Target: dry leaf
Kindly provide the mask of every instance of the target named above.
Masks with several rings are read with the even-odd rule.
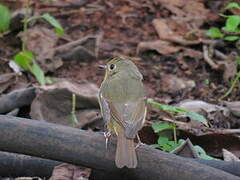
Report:
[[[205,8],[204,3],[202,0],[187,0],[189,1],[183,0],[160,0],[162,6],[163,6],[172,12],[173,16],[177,17],[178,19],[178,21],[182,21],[183,24],[191,24],[191,26],[197,28],[201,26],[207,19],[208,18],[209,10]]]
[[[161,74],[161,84],[164,84],[164,86],[161,86],[161,91],[170,93],[174,93],[179,91],[183,89],[194,88],[196,85],[194,81],[192,80],[186,80],[178,77],[174,75],[166,74]]]
[[[201,114],[201,115],[205,116],[210,124],[214,124],[214,127],[219,127],[230,128],[230,112],[228,108],[224,107],[198,100],[185,100],[175,105],[184,109]],[[190,121],[191,125],[193,122],[196,128],[197,126],[198,121]]]
[[[238,117],[240,117],[240,101],[236,101],[232,102],[223,101],[223,104],[227,106],[226,107],[230,110],[232,114]]]
[[[153,22],[153,24],[157,32],[160,39],[166,41],[172,42],[174,43],[178,43],[184,45],[191,45],[198,44],[202,41],[198,40],[188,40],[184,38],[184,34],[187,34],[190,30],[185,29],[187,30],[184,33],[182,29],[182,25],[179,29],[178,27],[178,31],[175,31],[172,29],[171,28],[168,23],[169,23],[170,19],[155,19]],[[176,23],[175,22],[175,26],[181,26]]]
[[[6,90],[12,85],[15,83],[16,79],[16,73],[8,73],[0,75],[0,94],[1,94]]]
[[[54,167],[54,169],[52,175],[49,180],[88,180],[90,176],[91,173],[91,169],[87,168],[84,168],[76,166],[69,164],[64,163]]]
[[[19,177],[17,178],[13,179],[15,180],[42,180],[42,178],[38,177]]]
[[[58,68],[63,64],[61,60],[60,59],[55,57],[55,49],[58,39],[58,37],[54,31],[41,26],[36,26],[27,30],[27,37],[26,40],[23,34],[23,40],[24,38],[26,41],[26,45],[28,50],[34,52],[37,61],[45,72],[52,71],[52,72]]]
[[[156,41],[145,42],[141,42],[138,44],[137,51],[138,55],[141,52],[148,50],[154,50],[161,54],[163,54],[163,55],[177,52],[182,49],[182,47],[173,45],[170,43],[166,41],[158,40]]]
[[[225,149],[222,149],[223,155],[224,162],[225,161],[236,162],[240,161],[240,159],[232,153],[229,151]]]
[[[51,122],[67,125],[71,124],[71,120],[72,114],[71,115],[72,107],[72,94],[76,94],[76,103],[75,114],[78,120],[80,121],[82,117],[88,117],[90,122],[94,116],[94,114],[97,115],[98,103],[98,99],[97,97],[98,93],[98,89],[95,84],[87,83],[76,83],[68,81],[63,81],[47,86],[41,87],[41,90],[37,96],[34,100],[31,106],[31,110],[30,114],[33,119],[41,120],[45,120]],[[86,114],[86,109],[92,110]]]
[[[186,139],[188,140],[184,140],[186,141],[171,152],[172,153],[173,153],[183,157],[192,158],[200,158],[199,155],[194,148],[194,147],[189,138]]]

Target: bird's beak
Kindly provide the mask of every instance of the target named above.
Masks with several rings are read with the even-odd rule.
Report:
[[[97,64],[98,68],[103,69],[107,69],[107,65],[98,65]]]

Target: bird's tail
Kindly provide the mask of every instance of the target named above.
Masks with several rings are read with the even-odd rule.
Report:
[[[124,167],[125,166],[129,168],[136,168],[137,164],[137,158],[135,149],[134,144],[134,139],[132,139],[126,138],[123,131],[119,132],[118,131],[117,140],[117,147],[115,161],[117,167],[120,168]]]

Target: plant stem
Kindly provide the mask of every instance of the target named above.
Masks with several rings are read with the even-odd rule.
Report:
[[[173,136],[175,144],[177,144],[177,139],[176,128],[175,117],[174,119],[173,126],[174,124],[173,129]]]
[[[73,92],[72,97],[72,109],[71,113],[74,114],[75,114],[76,100],[76,96]]]
[[[218,101],[222,100],[230,94],[235,87],[240,78],[240,72],[237,73],[235,78],[231,84],[231,86],[227,92],[217,100],[220,100]]]
[[[28,0],[27,3],[26,7],[25,8],[25,15],[23,21],[23,35],[24,37],[22,39],[22,51],[25,51],[26,50],[27,34],[28,26],[29,12],[30,4],[31,0]]]
[[[79,122],[78,121],[76,117],[75,111],[76,105],[76,96],[73,92],[72,97],[72,104],[71,119],[71,123],[73,126],[73,127],[77,125],[78,125]]]

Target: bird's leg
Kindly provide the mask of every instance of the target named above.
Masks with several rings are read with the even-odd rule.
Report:
[[[138,142],[135,148],[136,149],[145,144],[143,143],[142,143],[138,134],[137,133],[137,138]]]
[[[108,143],[110,136],[111,138],[111,131],[106,131],[108,132],[104,132],[105,142],[106,150],[107,148]]]

